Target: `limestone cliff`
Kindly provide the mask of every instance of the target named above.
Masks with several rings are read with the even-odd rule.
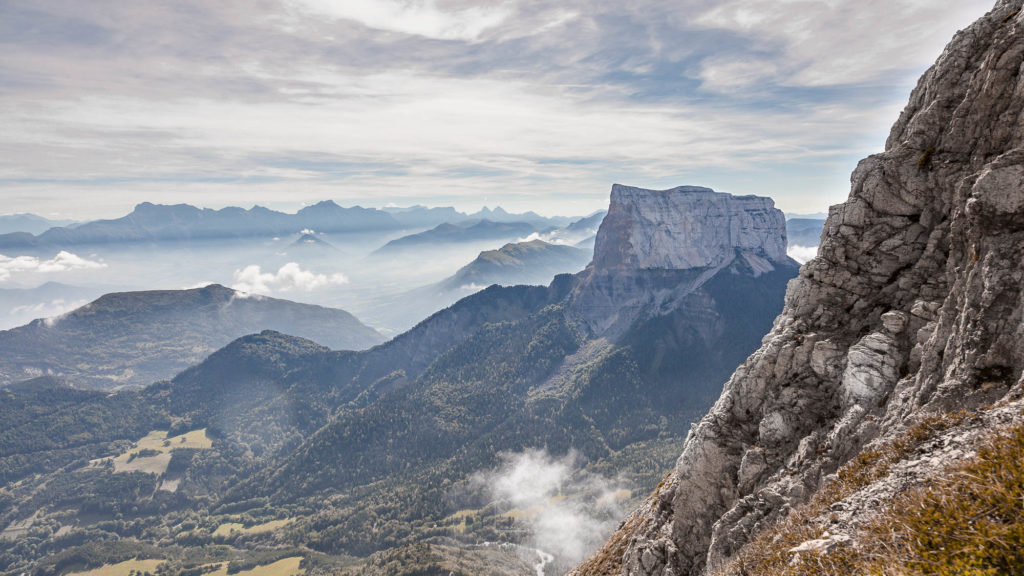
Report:
[[[762,266],[764,261],[787,262],[784,214],[775,208],[771,198],[752,196],[738,197],[695,186],[684,186],[662,191],[654,191],[615,184],[612,189],[609,210],[599,229],[595,245],[594,266],[601,270],[718,268],[731,262],[738,253]]]
[[[991,12],[955,37],[934,66],[923,76],[888,139],[884,153],[866,159],[854,170],[849,201],[830,210],[818,257],[805,265],[787,292],[785,309],[758,351],[732,376],[712,410],[691,432],[674,470],[595,558],[577,568],[575,574],[683,575],[722,568],[755,536],[834,479],[834,473],[862,449],[896,437],[919,415],[971,410],[1002,400],[999,410],[982,411],[981,423],[1020,418],[1021,374],[1024,367],[1024,264],[1024,84],[1020,75],[1024,61],[1024,0],[1000,0]],[[869,512],[897,490],[882,479],[844,504]],[[965,427],[935,441],[940,447],[971,436]],[[856,520],[839,518],[838,529],[851,528]],[[967,441],[957,453],[961,457],[972,449]],[[941,463],[949,455],[936,450],[934,459]],[[910,480],[927,477],[925,469]]]
[[[596,334],[612,337],[631,326],[644,314],[655,315],[684,306],[683,300],[696,294],[711,279],[723,271],[754,278],[770,273],[790,277],[798,265],[786,255],[786,229],[784,216],[769,197],[735,196],[696,186],[684,186],[662,191],[649,190],[615,184],[612,189],[609,210],[597,233],[593,262],[580,276],[573,300],[573,309]]]

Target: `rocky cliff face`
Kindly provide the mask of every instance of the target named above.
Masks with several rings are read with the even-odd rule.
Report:
[[[794,273],[797,264],[786,256],[786,228],[784,215],[769,198],[753,196],[738,197],[695,186],[684,186],[662,191],[647,190],[615,184],[612,189],[609,210],[597,233],[593,262],[581,276],[573,301],[573,309],[595,334],[613,337],[637,321],[644,314],[655,315],[684,307],[682,300],[692,295],[723,270],[750,277],[779,271],[785,275]]]
[[[1024,365],[1024,267],[1019,256],[1024,250],[1024,82],[1019,81],[1024,58],[1024,0],[1000,0],[989,14],[956,36],[934,66],[924,75],[888,139],[885,152],[862,161],[853,174],[849,201],[830,210],[818,257],[805,265],[787,292],[785,309],[760,349],[732,376],[712,411],[692,430],[673,472],[596,557],[576,569],[575,574],[683,575],[724,567],[755,535],[805,501],[866,445],[897,437],[919,415],[975,408],[1003,399],[1001,411],[1018,415]],[[872,497],[850,496],[865,511],[896,491],[882,481],[868,488]]]
[[[753,196],[738,197],[695,186],[684,186],[662,191],[647,190],[615,184],[612,189],[609,210],[599,229],[595,245],[594,266],[600,270],[623,270],[717,268],[730,263],[738,254],[762,265],[761,261],[786,261],[785,218],[770,198]]]

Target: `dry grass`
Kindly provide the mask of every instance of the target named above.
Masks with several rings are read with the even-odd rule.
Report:
[[[140,472],[160,475],[164,474],[171,459],[171,452],[176,449],[208,449],[212,448],[212,442],[206,433],[206,429],[199,429],[177,436],[168,438],[167,431],[152,431],[134,444],[132,448],[113,459],[115,472]],[[94,465],[102,463],[102,461],[94,461]]]
[[[877,447],[865,449],[839,470],[834,481],[820,488],[807,504],[796,509],[775,525],[763,531],[748,544],[733,561],[717,573],[721,574],[758,575],[800,575],[807,574],[836,575],[860,573],[855,567],[856,562],[845,549],[825,555],[803,554],[796,558],[789,550],[809,540],[821,538],[826,530],[814,520],[824,517],[829,507],[889,474],[890,468],[923,443],[962,422],[968,414],[961,412],[954,414],[931,415],[920,418],[900,436],[889,442]]]
[[[1024,424],[994,433],[983,441],[976,457],[949,469],[946,474],[927,485],[910,491],[899,497],[883,515],[867,527],[861,552],[855,558],[860,564],[882,570],[889,566],[899,566],[899,573],[908,575],[947,574],[987,576],[1024,574]]]
[[[155,573],[157,566],[164,562],[164,560],[154,559],[149,560],[130,560],[114,564],[105,565],[88,571],[70,573],[66,576],[127,576],[133,572],[143,573],[146,572]]]
[[[302,576],[305,572],[305,568],[299,568],[303,557],[288,557],[268,565],[258,566],[251,569],[238,572],[231,576]],[[227,569],[227,565],[225,563],[215,571],[204,574],[204,576],[228,576]]]
[[[240,523],[228,523],[222,524],[211,534],[215,537],[224,537],[236,534],[257,534],[271,532],[289,525],[295,521],[294,517],[285,519],[276,520],[248,527]]]

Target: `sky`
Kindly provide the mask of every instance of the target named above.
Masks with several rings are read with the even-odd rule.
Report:
[[[0,0],[0,214],[30,212],[53,218],[84,219],[121,216],[141,201],[210,207],[263,205],[288,211],[327,198],[344,205],[453,205],[466,211],[494,205],[546,214],[583,215],[605,206],[612,182],[660,189],[698,184],[729,193],[768,195],[787,213],[821,212],[845,199],[856,161],[880,150],[920,74],[936,59],[952,35],[992,8],[993,0],[509,0],[489,2],[454,0],[116,0]]]

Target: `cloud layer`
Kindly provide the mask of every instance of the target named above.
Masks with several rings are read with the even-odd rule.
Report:
[[[662,188],[683,184],[705,184],[730,192],[772,194],[783,209],[827,206],[844,198],[854,160],[878,148],[919,73],[936,58],[949,36],[991,7],[991,0],[967,0],[950,5],[919,0],[702,0],[617,2],[598,0],[470,2],[466,0],[278,0],[147,3],[17,0],[0,4],[0,107],[4,112],[4,130],[0,131],[0,188],[8,210],[104,215],[121,213],[138,201],[191,202],[207,205],[296,202],[333,197],[345,203],[423,202],[473,208],[485,203],[581,215],[605,204],[612,181]]]
[[[105,268],[107,263],[87,259],[66,251],[61,251],[52,258],[47,260],[41,260],[37,257],[31,256],[22,256],[10,257],[0,254],[0,282],[5,282],[21,274],[34,273],[48,274],[79,270]]]
[[[304,291],[310,291],[331,286],[336,286],[345,284],[349,281],[343,274],[337,273],[329,275],[317,273],[307,270],[303,270],[298,263],[290,262],[283,265],[276,273],[262,272],[260,265],[249,265],[242,269],[236,270],[233,276],[232,288],[247,294],[256,294],[269,295],[275,292]]]

